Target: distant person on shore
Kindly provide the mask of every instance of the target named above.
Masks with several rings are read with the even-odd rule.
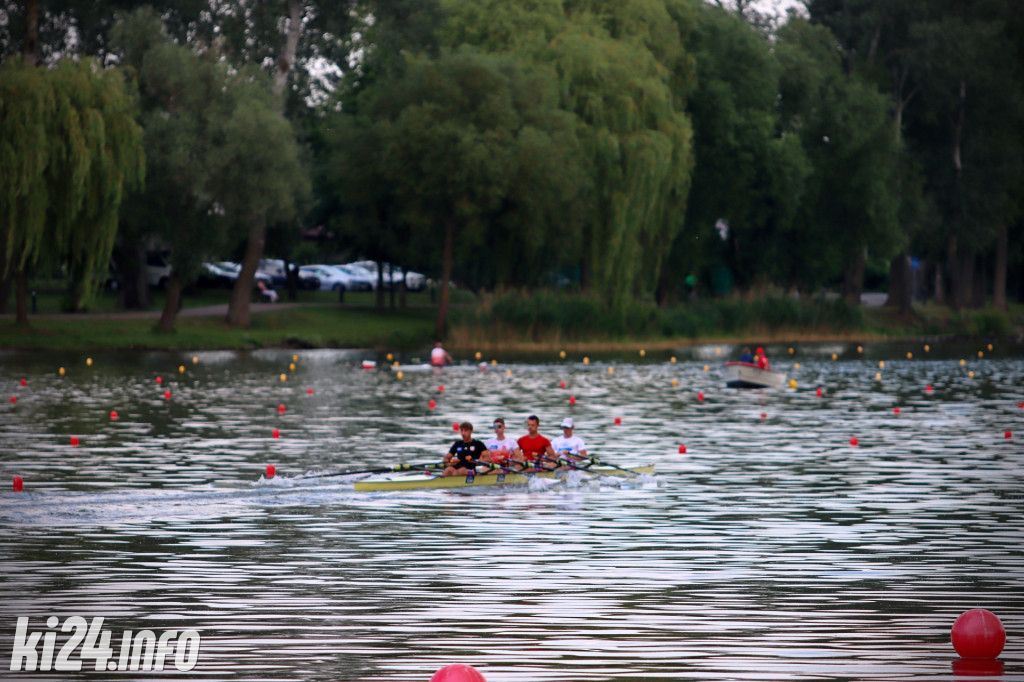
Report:
[[[268,287],[263,280],[257,280],[257,287],[259,290],[261,299],[271,303],[276,303],[278,300],[278,295],[276,291]]]
[[[760,346],[757,350],[756,361],[757,365],[760,369],[769,370],[770,368],[770,364],[763,349]]]
[[[749,348],[744,348],[738,362],[750,364],[754,364],[754,359],[751,353]]]
[[[557,459],[570,461],[586,459],[587,457],[586,445],[582,438],[573,434],[574,426],[574,421],[570,416],[562,420],[561,427],[563,432],[562,436],[555,437],[551,442],[552,447],[556,453]]]
[[[445,350],[442,343],[439,340],[435,345],[431,352],[430,365],[437,367],[442,367],[449,364],[454,364],[454,360]]]

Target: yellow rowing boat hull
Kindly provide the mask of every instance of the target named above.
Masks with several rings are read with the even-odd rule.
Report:
[[[403,472],[391,473],[354,482],[354,490],[368,492],[438,488],[460,488],[505,485],[526,485],[531,477],[554,479],[565,477],[570,471],[526,473],[499,473],[477,474],[473,476],[445,476],[423,472]],[[655,464],[630,468],[626,471],[603,465],[596,465],[582,471],[608,476],[619,476],[624,477],[634,474],[655,474]]]

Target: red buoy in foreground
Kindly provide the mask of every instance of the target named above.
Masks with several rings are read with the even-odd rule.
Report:
[[[276,474],[276,467],[272,464],[268,464],[266,467],[266,478],[269,479],[274,478]]]
[[[13,492],[21,492],[23,489],[23,480],[21,476],[14,476],[13,481]]]
[[[430,682],[486,682],[484,676],[471,666],[460,664],[453,664],[440,669],[431,677]]]
[[[687,452],[687,446],[684,444],[679,446],[678,450],[679,454],[686,454]]]
[[[859,441],[856,437],[851,437],[850,440],[850,445],[853,446],[857,446]]]
[[[1001,653],[1005,644],[1006,636],[1005,630],[999,618],[986,609],[976,608],[965,612],[958,617],[952,628],[951,637],[954,648],[961,657],[972,659],[994,659]]]
[[[614,424],[616,425],[620,425],[622,424],[622,420],[621,417],[615,417],[614,420]]]

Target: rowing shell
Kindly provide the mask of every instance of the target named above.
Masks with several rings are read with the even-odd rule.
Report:
[[[354,490],[368,492],[436,488],[456,488],[507,485],[527,485],[531,477],[554,479],[564,478],[571,470],[537,472],[528,474],[518,473],[493,473],[462,476],[445,476],[420,472],[395,472],[354,482]],[[581,471],[609,476],[626,476],[630,474],[655,474],[655,465],[651,464],[624,470],[602,465],[596,465]]]

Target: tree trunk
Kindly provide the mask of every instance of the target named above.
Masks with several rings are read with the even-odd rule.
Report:
[[[250,301],[252,294],[254,279],[264,247],[266,227],[264,222],[261,218],[256,220],[250,230],[246,252],[243,259],[242,268],[231,294],[226,320],[226,324],[231,327],[238,327],[249,328],[251,324],[250,315]]]
[[[934,293],[934,302],[938,305],[945,305],[948,299],[945,278],[943,271],[942,264],[937,262],[935,266]]]
[[[859,306],[863,285],[863,280],[866,263],[866,248],[860,247],[856,249],[853,257],[847,264],[844,269],[844,277],[842,289],[842,294],[844,298],[850,305]]]
[[[981,256],[976,256],[972,261],[972,284],[970,306],[974,309],[980,309],[985,306],[987,283],[985,259]]]
[[[889,293],[885,306],[898,308],[900,313],[904,315],[910,313],[912,305],[913,286],[912,279],[913,274],[910,265],[910,259],[907,254],[901,253],[894,257],[890,264]]]
[[[297,47],[302,28],[303,3],[299,0],[289,0],[288,5],[289,17],[284,48],[278,58],[276,64],[273,92],[278,99],[280,111],[284,111],[286,98],[285,92],[290,74],[296,59]]]
[[[0,314],[5,314],[9,312],[9,303],[11,286],[13,279],[13,274],[7,262],[6,255],[6,240],[0,237]]]
[[[376,310],[379,312],[383,312],[385,307],[385,290],[383,265],[383,261],[376,259],[377,280],[378,284],[377,288],[376,303]]]
[[[997,236],[993,290],[993,306],[1000,310],[1007,310],[1007,298],[1006,294],[1007,280],[1007,274],[1008,228],[1004,222],[999,228]]]
[[[438,305],[435,327],[435,339],[444,339],[447,327],[447,322],[450,294],[449,287],[453,263],[453,248],[456,217],[449,215],[446,219],[443,252],[440,301]]]
[[[180,280],[176,271],[172,269],[167,282],[166,291],[166,302],[157,326],[157,330],[162,333],[167,333],[173,331],[175,324],[177,315],[181,305],[181,296],[182,288]]]
[[[22,265],[18,270],[15,276],[16,284],[16,323],[24,326],[28,326],[27,301],[28,293],[26,268]]]
[[[22,47],[22,54],[26,65],[31,66],[37,66],[39,59],[38,0],[27,0],[25,3],[25,32]]]
[[[959,310],[962,304],[960,297],[962,276],[958,256],[957,240],[955,234],[950,234],[948,238],[947,247],[947,261],[949,273],[949,294],[948,299],[949,307],[955,310]]]

